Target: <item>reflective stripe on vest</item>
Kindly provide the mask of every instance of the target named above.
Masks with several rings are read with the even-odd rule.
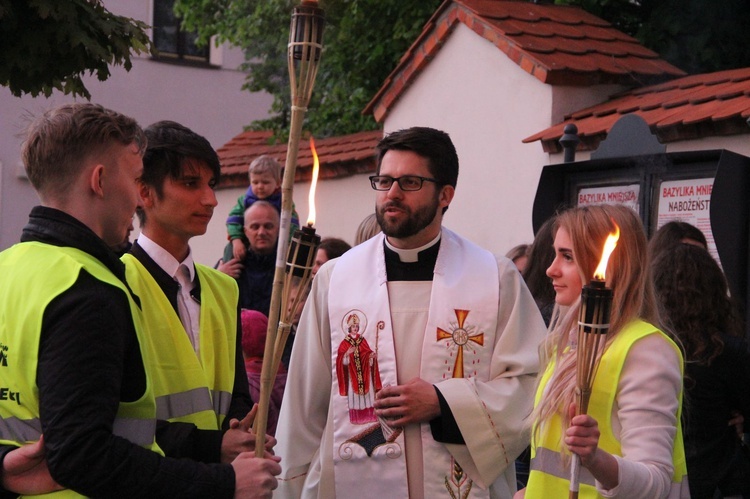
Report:
[[[194,389],[179,393],[160,396],[156,398],[157,415],[157,419],[162,420],[168,420],[174,418],[183,418],[197,412],[206,411],[211,411],[222,416],[226,416],[231,403],[232,393],[226,392],[209,391],[207,387],[199,387]]]
[[[214,404],[214,411],[218,414],[224,416],[228,413],[232,398],[232,392],[226,392],[212,391],[212,397]]]
[[[148,446],[153,442],[156,429],[156,419],[147,420],[143,419],[116,417],[113,423],[113,434],[127,439],[133,443],[144,447]]]
[[[42,433],[40,420],[36,418],[24,420],[14,417],[0,418],[0,441],[10,444],[38,441]],[[149,446],[152,442],[155,434],[156,420],[116,417],[113,423],[113,434],[127,439],[140,446]]]
[[[41,423],[38,418],[22,419],[13,416],[0,418],[0,440],[10,443],[15,442],[29,442],[39,440],[41,433]]]
[[[156,398],[158,419],[195,424],[200,429],[215,430],[220,428],[230,406],[234,386],[237,324],[238,289],[235,280],[222,273],[199,264],[195,265],[201,289],[200,338],[199,357],[196,353],[175,310],[158,284],[144,266],[133,255],[125,255],[122,259],[126,266],[128,282],[142,301],[144,321],[155,360],[151,370]]]
[[[570,466],[563,464],[562,454],[546,448],[541,447],[536,449],[536,453],[533,465],[533,469],[544,473],[568,481],[570,478]],[[589,470],[580,466],[579,483],[595,487],[595,479]]]
[[[651,324],[636,320],[627,325],[613,340],[604,353],[595,377],[588,413],[598,421],[600,430],[599,447],[611,454],[621,456],[622,452],[619,441],[612,431],[611,418],[622,368],[629,351],[636,341],[651,334],[661,334],[676,351],[681,361],[682,357],[678,348],[669,338]],[[532,430],[532,452],[531,469],[527,490],[527,497],[561,497],[568,492],[570,474],[569,467],[569,458],[564,459],[559,450],[563,428],[560,417],[556,415],[550,420],[544,423],[538,432]],[[682,390],[678,396],[677,430],[674,442],[673,455],[674,472],[672,479],[673,483],[680,483],[686,474],[686,469],[681,424],[681,410]],[[598,497],[593,476],[585,468],[581,467],[580,482],[580,498]],[[535,406],[539,403],[542,394],[554,370],[554,359],[546,369],[536,393]]]

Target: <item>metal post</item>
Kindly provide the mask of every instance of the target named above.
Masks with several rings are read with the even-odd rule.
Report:
[[[564,134],[559,140],[559,142],[562,146],[564,150],[564,163],[571,163],[575,161],[575,155],[577,146],[580,142],[580,139],[577,134],[578,130],[576,124],[569,124],[564,127]]]

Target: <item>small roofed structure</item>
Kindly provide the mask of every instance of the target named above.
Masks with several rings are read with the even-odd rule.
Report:
[[[378,122],[382,122],[392,106],[435,56],[457,25],[463,24],[494,45],[525,71],[543,83],[551,85],[582,86],[617,84],[628,87],[658,82],[685,75],[684,71],[668,63],[635,39],[614,28],[611,24],[577,7],[538,4],[526,1],[446,0],[425,26],[421,34],[404,55],[398,65],[363,112],[372,113]]]
[[[688,76],[659,84],[647,86],[617,94],[605,102],[566,115],[564,121],[524,139],[525,144],[540,140],[545,151],[549,153],[561,152],[559,141],[563,134],[565,126],[572,124],[576,125],[581,142],[577,150],[595,150],[610,131],[612,127],[623,115],[634,114],[642,117],[661,143],[675,142],[715,136],[724,136],[750,133],[747,121],[750,116],[750,68],[736,69]]]

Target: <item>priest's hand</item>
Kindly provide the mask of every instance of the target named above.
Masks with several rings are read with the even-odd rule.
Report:
[[[734,427],[736,433],[739,439],[742,440],[744,435],[744,415],[740,411],[736,410],[732,410],[730,413],[730,419],[727,425]]]
[[[254,403],[251,409],[245,417],[240,421],[235,418],[230,420],[230,429],[240,429],[244,431],[252,431],[252,428],[255,422],[255,418],[259,407],[257,403]]]
[[[56,483],[50,474],[45,457],[43,439],[36,442],[25,445],[6,454],[2,462],[2,489],[25,495],[32,495],[50,492],[63,489],[63,487]]]
[[[419,378],[415,378],[402,385],[384,387],[376,393],[374,405],[377,416],[385,419],[391,427],[403,427],[410,424],[418,424],[427,422],[441,415],[438,398],[433,385]]]

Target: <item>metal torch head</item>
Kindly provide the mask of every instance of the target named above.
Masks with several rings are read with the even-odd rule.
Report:
[[[325,21],[324,11],[318,7],[317,1],[304,1],[299,5],[294,8],[291,22],[290,37],[289,42],[293,59],[298,60],[310,60],[319,61],[322,48],[322,40]]]
[[[288,252],[286,264],[286,274],[290,273],[296,277],[304,277],[309,276],[314,265],[315,258],[321,239],[313,227],[305,226],[294,232]]]
[[[603,334],[607,334],[610,324],[610,318],[613,295],[612,289],[606,287],[604,281],[593,280],[587,285],[583,286],[581,297],[581,301],[579,315],[579,327],[584,333]]]

